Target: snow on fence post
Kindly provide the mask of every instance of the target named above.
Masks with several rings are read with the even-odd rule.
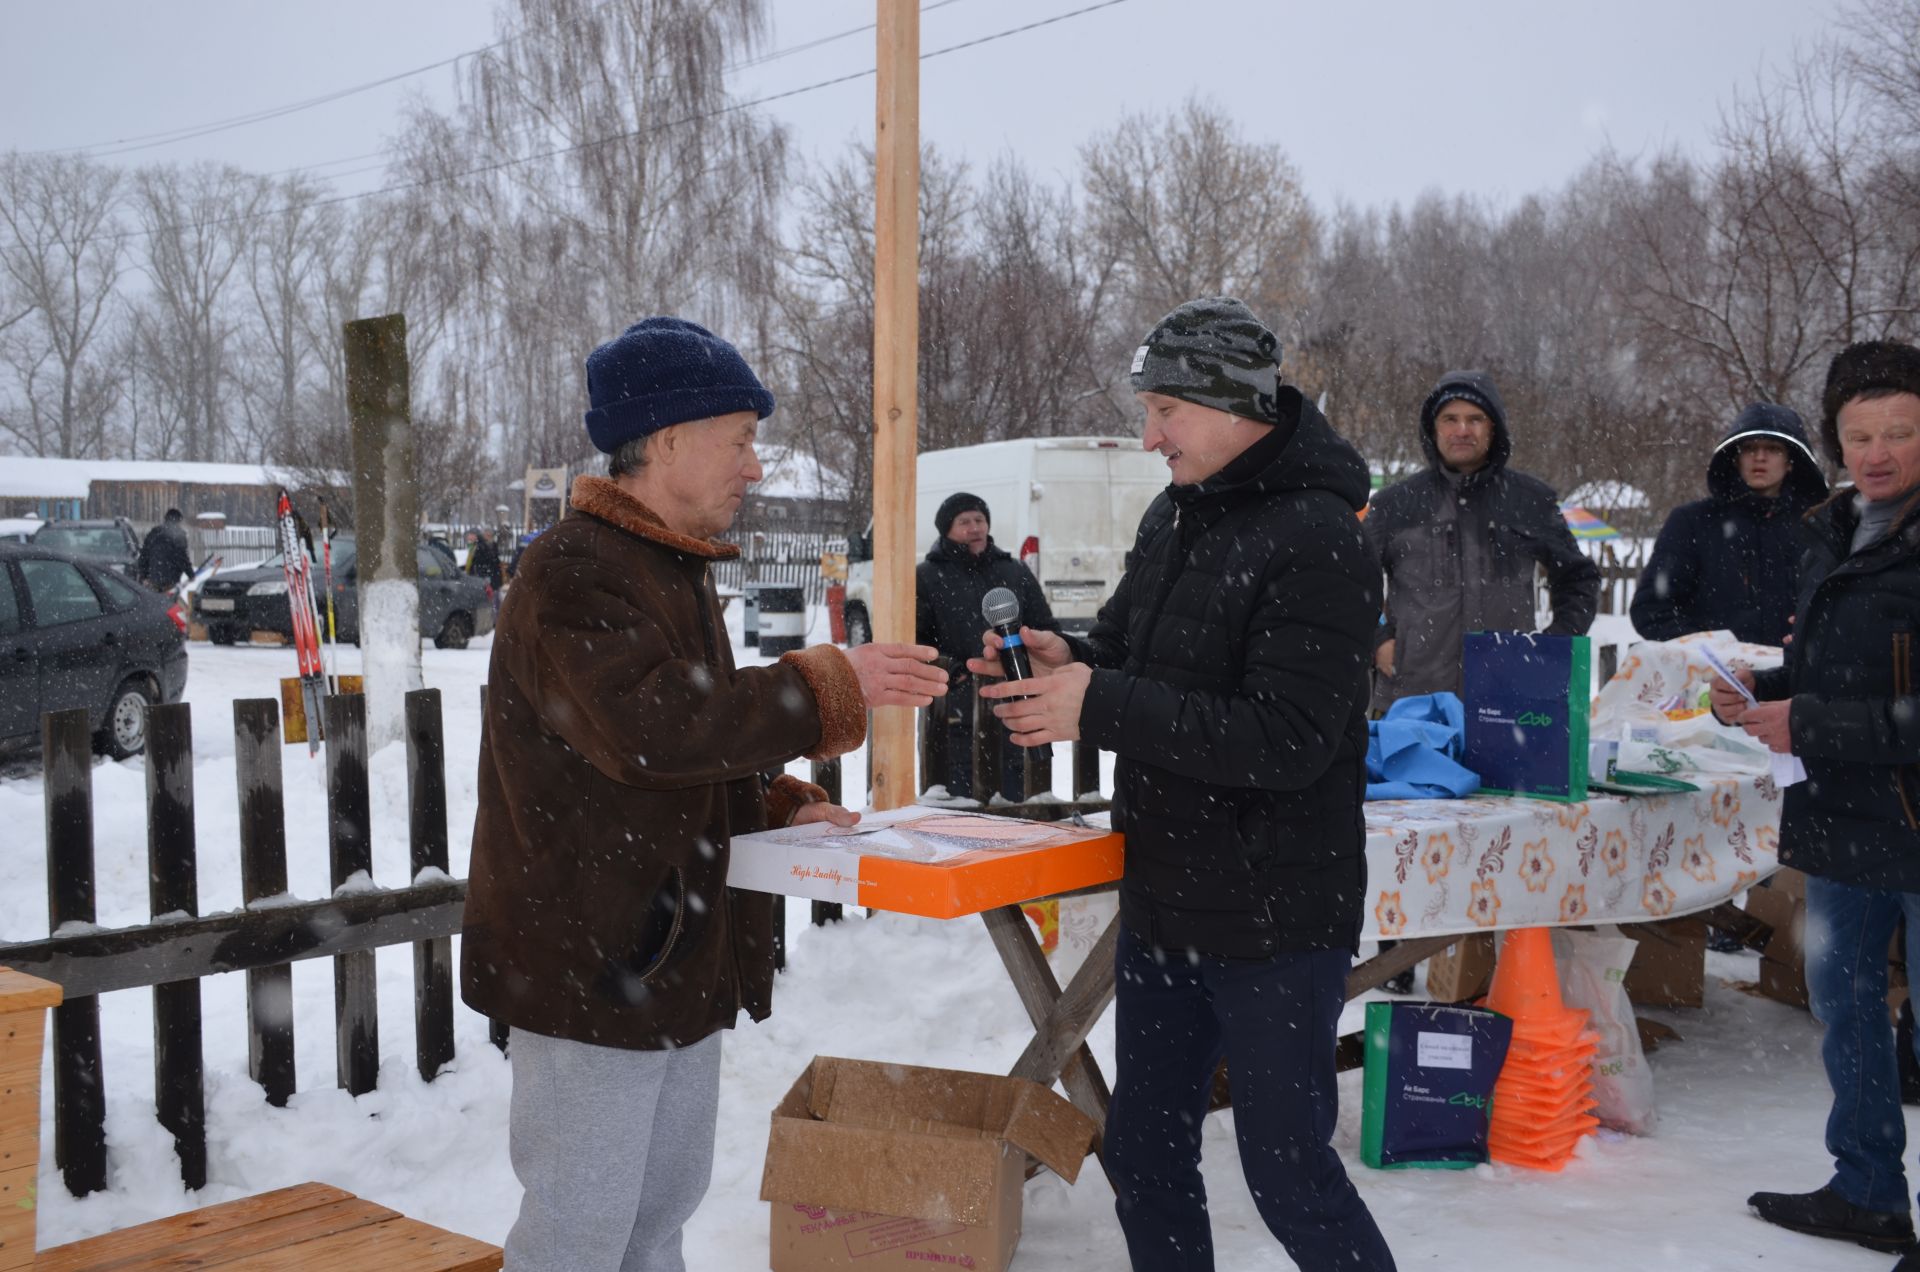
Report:
[[[420,689],[405,695],[411,884],[421,882],[422,872],[432,871],[445,878],[449,870],[448,822],[441,696],[439,689]],[[416,1065],[422,1079],[429,1082],[454,1056],[451,938],[437,937],[413,943],[415,1006]]]
[[[326,753],[331,881],[336,897],[345,886],[350,890],[371,889],[371,849],[366,698],[360,694],[335,694],[325,698]],[[379,1057],[375,954],[370,948],[334,956],[337,1083],[355,1097],[376,1089]]]
[[[410,410],[410,378],[404,314],[392,314],[347,322],[344,327],[348,406],[351,426],[359,604],[369,748],[373,751],[404,736],[404,693],[421,688],[417,543],[419,532],[418,491],[414,473],[414,441]]]
[[[841,760],[837,757],[822,761],[813,761],[811,765],[811,780],[825,791],[829,802],[842,804],[842,771]],[[837,902],[816,901],[811,902],[811,921],[814,926],[840,921],[843,915],[843,906]]]
[[[50,934],[70,923],[92,925],[96,920],[91,782],[92,740],[85,708],[44,714],[42,728]],[[105,1104],[97,996],[70,997],[52,1009],[55,1119],[54,1156],[69,1192],[78,1198],[106,1187]]]
[[[198,917],[196,845],[194,826],[191,709],[186,703],[149,705],[146,714],[146,754],[150,911],[154,923]],[[207,1164],[200,985],[198,979],[186,979],[153,986],[155,1096],[157,1121],[174,1136],[183,1182],[190,1191],[206,1184]]]
[[[276,698],[234,699],[233,707],[243,901],[248,907],[266,898],[280,897],[287,893],[286,845],[279,712]],[[273,966],[251,968],[246,971],[250,1077],[261,1085],[269,1104],[284,1108],[295,1089],[292,965],[284,963]]]

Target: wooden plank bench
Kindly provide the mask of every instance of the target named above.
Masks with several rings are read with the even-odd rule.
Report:
[[[359,1268],[398,1272],[499,1272],[503,1257],[496,1247],[410,1219],[391,1209],[324,1184],[308,1183],[217,1205],[42,1251],[32,1265],[33,1272],[128,1272],[132,1269],[227,1269],[254,1272]]]
[[[308,1183],[216,1205],[35,1253],[36,1199],[40,1121],[39,1081],[46,1009],[62,1001],[59,985],[0,967],[0,1272],[132,1272],[136,1269],[227,1269],[231,1272],[295,1272],[306,1269],[380,1269],[384,1272],[496,1272],[503,1264],[499,1248],[409,1218],[396,1211],[326,1184]]]

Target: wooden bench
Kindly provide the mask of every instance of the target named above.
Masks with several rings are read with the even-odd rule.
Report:
[[[0,967],[0,1272],[132,1272],[136,1269],[228,1269],[232,1272],[292,1272],[299,1269],[380,1269],[384,1272],[496,1272],[503,1264],[499,1248],[409,1218],[393,1210],[326,1184],[308,1183],[212,1206],[42,1251],[35,1252],[35,1209],[39,1131],[39,1081],[46,1009],[62,1000],[58,985]]]

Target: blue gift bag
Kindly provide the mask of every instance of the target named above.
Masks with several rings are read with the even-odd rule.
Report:
[[[1463,698],[1466,706],[1465,765],[1480,776],[1484,793],[1576,802],[1587,799],[1588,737],[1588,700],[1591,689],[1589,639],[1504,632],[1481,632],[1465,636],[1463,656]]]
[[[1374,1002],[1366,1006],[1361,1158],[1373,1168],[1464,1169],[1487,1161],[1492,1093],[1511,1041],[1512,1021],[1487,1009],[1426,1003]]]

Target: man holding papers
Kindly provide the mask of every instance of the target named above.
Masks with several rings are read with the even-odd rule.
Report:
[[[1914,1240],[1894,1036],[1887,1009],[1887,946],[1904,914],[1910,966],[1920,966],[1920,718],[1915,639],[1920,630],[1920,349],[1887,341],[1851,345],[1832,361],[1824,396],[1823,439],[1855,481],[1812,512],[1791,644],[1784,665],[1714,686],[1715,717],[1739,725],[1777,754],[1791,753],[1804,764],[1807,779],[1785,790],[1779,859],[1807,873],[1806,973],[1812,1011],[1826,1028],[1823,1059],[1835,1099],[1825,1135],[1837,1168],[1826,1185],[1810,1193],[1759,1193],[1748,1199],[1761,1218],[1784,1227],[1889,1251],[1910,1251]],[[1898,1269],[1920,1271],[1920,1254],[1906,1252]]]

